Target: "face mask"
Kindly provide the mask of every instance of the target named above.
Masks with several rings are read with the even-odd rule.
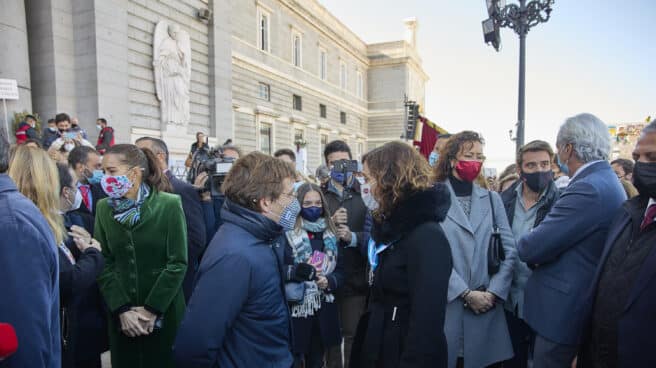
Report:
[[[356,179],[360,185],[361,186],[365,184],[365,178],[361,176],[357,176],[359,177],[356,177]]]
[[[282,210],[281,214],[280,219],[278,223],[285,231],[289,231],[294,229],[298,215],[301,211],[301,207],[299,201],[295,198]]]
[[[552,182],[553,178],[553,171],[545,171],[547,172],[524,173],[523,171],[521,175],[524,181],[530,190],[536,193],[540,193]]]
[[[439,159],[439,154],[436,152],[434,151],[430,153],[428,161],[430,165],[430,166],[434,167],[437,163]]]
[[[301,181],[302,182],[295,182],[293,185],[293,191],[296,192],[297,192],[300,187],[305,183]]]
[[[109,197],[116,199],[124,197],[127,193],[133,186],[133,184],[126,175],[116,176],[103,175],[100,183],[103,190]]]
[[[633,183],[636,188],[641,195],[650,197],[651,198],[656,198],[656,163],[652,163],[636,162],[634,167],[633,178]]]
[[[71,143],[68,143],[64,144],[64,148],[67,152],[71,152],[75,147],[75,144]]]
[[[97,130],[100,130],[98,131],[102,130],[102,126],[100,125],[96,125]]]
[[[66,198],[68,202],[69,202],[71,206],[68,210],[67,212],[73,211],[79,209],[82,203],[83,198],[79,190],[75,189],[75,196],[73,202],[72,202],[67,198]]]
[[[57,128],[55,127],[48,127],[48,130],[51,132],[55,133],[57,132]]]
[[[378,209],[379,205],[375,199],[374,198],[371,192],[371,185],[369,184],[363,184],[361,187],[361,196],[363,201],[365,205],[370,211],[374,211]]]
[[[565,175],[569,175],[569,169],[567,165],[561,161],[560,157],[557,153],[556,157],[557,159],[557,165],[558,165],[561,172]]]
[[[99,184],[103,178],[104,174],[102,170],[94,170],[91,175],[92,176],[87,176],[85,171],[85,176],[89,184]]]
[[[315,222],[320,218],[323,213],[323,208],[321,207],[311,206],[313,207],[302,208],[301,213],[302,218],[310,222]]]
[[[482,162],[476,161],[458,161],[458,162],[455,168],[457,173],[464,181],[469,182],[473,182],[477,178],[480,173],[482,165]]]

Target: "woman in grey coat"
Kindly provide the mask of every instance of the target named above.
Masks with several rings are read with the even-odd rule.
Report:
[[[482,188],[474,183],[480,173],[484,157],[482,152],[483,140],[477,133],[465,131],[451,137],[440,153],[440,159],[435,169],[437,181],[445,183],[450,191],[452,204],[442,225],[450,245],[453,259],[453,268],[449,282],[445,327],[448,346],[448,368],[467,368],[496,367],[498,363],[513,357],[513,352],[504,313],[503,304],[508,295],[512,279],[513,265],[517,258],[514,237],[509,226],[502,201],[498,194]],[[488,272],[488,248],[493,229],[493,214],[501,234],[505,258],[498,271],[491,276]]]

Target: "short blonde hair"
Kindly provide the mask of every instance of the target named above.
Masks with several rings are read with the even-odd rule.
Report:
[[[60,208],[60,192],[59,175],[55,162],[51,160],[46,152],[41,149],[22,145],[17,147],[11,158],[8,174],[15,183],[18,189],[24,196],[28,198],[37,206],[48,223],[58,245],[66,239],[66,231],[63,222],[63,216],[59,214]]]

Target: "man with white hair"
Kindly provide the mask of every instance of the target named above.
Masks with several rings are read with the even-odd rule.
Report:
[[[569,367],[576,355],[581,336],[583,321],[582,311],[590,301],[587,293],[601,257],[605,241],[613,216],[627,197],[607,160],[610,152],[610,137],[607,127],[600,119],[590,114],[579,114],[566,120],[559,130],[556,142],[560,161],[567,166],[572,177],[570,183],[542,223],[518,241],[519,258],[534,268],[525,290],[525,320],[535,333],[533,368]]]

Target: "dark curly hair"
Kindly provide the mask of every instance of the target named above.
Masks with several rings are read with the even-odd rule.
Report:
[[[435,181],[429,163],[413,147],[401,142],[390,142],[365,154],[362,159],[364,165],[366,164],[369,172],[375,182],[375,191],[379,206],[378,210],[374,211],[374,217],[381,219],[388,218],[400,202],[417,192],[426,190],[432,187]]]
[[[484,140],[480,134],[472,131],[464,131],[457,134],[452,135],[440,151],[439,160],[434,169],[435,178],[437,182],[445,181],[451,173],[453,168],[451,164],[451,160],[456,160],[457,156],[462,150],[470,147],[476,142],[484,144]]]

